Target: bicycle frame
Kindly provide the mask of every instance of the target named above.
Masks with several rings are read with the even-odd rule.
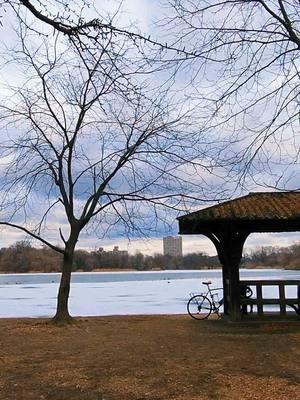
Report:
[[[209,300],[210,298],[213,308],[213,312],[217,312],[218,313],[220,308],[223,304],[224,303],[224,299],[223,298],[219,299],[218,297],[218,292],[219,290],[223,290],[223,288],[215,288],[211,289],[208,284],[208,290],[206,296],[207,298],[209,294]],[[215,301],[215,298],[217,298],[217,301]],[[213,292],[217,292],[217,293],[213,293]]]
[[[211,302],[213,309],[212,311],[214,312],[218,312],[220,308],[224,303],[224,298],[222,297],[221,299],[217,299],[217,301],[215,301],[215,297],[218,296],[218,293],[213,293],[211,292],[216,292],[224,289],[222,288],[213,288],[212,290],[208,284],[207,287],[208,288],[207,292],[201,292],[200,294],[203,296],[207,297]],[[190,293],[191,297],[196,294],[194,293]]]

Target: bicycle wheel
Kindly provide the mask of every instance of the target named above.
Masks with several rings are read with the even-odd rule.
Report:
[[[187,310],[190,316],[195,319],[200,320],[202,320],[208,318],[212,311],[212,306],[211,302],[206,296],[200,295],[196,295],[192,297],[191,298],[187,304]]]
[[[247,298],[251,298],[253,294],[253,292],[251,288],[252,287],[246,286],[246,292],[245,297]]]

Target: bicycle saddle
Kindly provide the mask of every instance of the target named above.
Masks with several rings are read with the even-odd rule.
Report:
[[[212,281],[208,280],[210,281],[202,282],[202,284],[207,285],[213,284],[212,283]]]

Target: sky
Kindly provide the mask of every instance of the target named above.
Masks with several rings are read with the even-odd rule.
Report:
[[[178,225],[176,221],[177,213],[170,212],[168,220],[168,230],[165,225],[158,222],[156,232],[151,231],[142,239],[133,236],[130,240],[122,233],[122,229],[117,228],[108,236],[98,238],[92,230],[82,233],[77,247],[91,250],[100,247],[109,250],[115,246],[133,253],[140,251],[146,254],[162,253],[162,236],[175,235],[178,233]],[[123,26],[130,26],[133,22],[141,32],[154,38],[157,30],[154,26],[154,22],[158,16],[162,16],[165,10],[161,5],[161,1],[141,0],[123,0],[120,15],[118,18],[118,23]],[[284,234],[254,234],[250,236],[246,242],[245,247],[246,252],[256,249],[262,246],[283,246],[292,244],[300,239],[300,235],[296,233]],[[205,252],[211,255],[217,254],[214,247],[207,238],[199,236],[183,236],[183,252],[186,254],[192,252]],[[48,221],[48,228],[45,233],[45,237],[55,243],[57,236],[58,229],[67,230],[67,226],[66,222],[61,214],[61,210],[58,209],[50,215]],[[24,239],[24,235],[19,231],[12,229],[0,230],[0,247],[5,247],[10,245],[19,240]],[[12,32],[11,27],[15,22],[14,17],[8,13],[9,17],[5,17],[11,22],[4,24],[1,28],[2,53],[4,51],[4,47],[14,45]],[[19,71],[17,66],[9,66],[9,70],[3,64],[1,68],[1,87],[3,92],[4,85],[8,82],[17,81]],[[257,186],[253,181],[250,188],[245,188],[238,194],[245,194],[249,191],[261,191],[261,183],[265,181],[268,182],[268,170],[265,174],[261,174],[259,179],[257,179]],[[101,1],[102,8],[111,12],[118,7],[119,2],[115,1]],[[150,219],[145,211],[143,224],[149,224],[148,219],[153,223],[154,215]],[[37,211],[44,201],[42,196],[35,204]],[[4,172],[5,168],[0,165],[0,175]],[[219,185],[217,178],[212,178],[216,185]],[[217,203],[213,202],[205,205],[206,206],[212,205]],[[181,81],[177,82],[180,88]],[[212,76],[214,71],[209,71]],[[96,5],[101,3],[97,0]],[[34,217],[29,216],[29,220]],[[197,208],[204,207],[204,205]]]

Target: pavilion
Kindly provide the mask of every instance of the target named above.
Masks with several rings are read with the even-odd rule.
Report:
[[[262,232],[287,232],[300,231],[300,192],[254,192],[245,196],[178,217],[179,225],[179,234],[197,235],[202,234],[209,238],[215,245],[220,262],[222,266],[223,276],[224,302],[224,316],[231,320],[240,320],[242,316],[241,287],[239,268],[245,241],[251,233]],[[285,315],[285,306],[290,304],[283,298],[275,300],[268,299],[264,302],[261,293],[261,286],[258,286],[258,304],[258,309],[262,310],[264,304],[279,304],[281,311]],[[280,297],[284,296],[284,288],[281,280],[280,287]],[[293,303],[299,304],[299,285],[298,287],[298,299],[294,299]],[[292,306],[297,312],[296,307]]]

